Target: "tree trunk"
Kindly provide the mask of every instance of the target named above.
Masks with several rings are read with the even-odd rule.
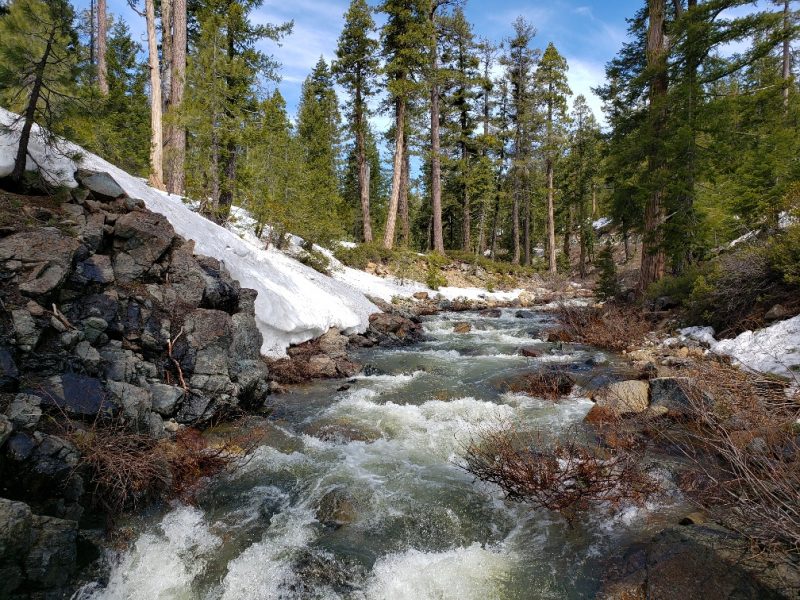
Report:
[[[500,198],[501,198],[499,190],[498,190],[495,197],[495,203],[492,221],[490,244],[490,258],[495,261],[496,253],[498,225],[500,210]]]
[[[393,174],[383,244],[384,248],[389,249],[393,248],[398,207],[400,194],[400,189],[403,167],[403,137],[405,126],[405,117],[406,103],[404,98],[398,97],[396,100],[395,147],[393,166]]]
[[[24,115],[24,121],[20,135],[14,168],[11,175],[12,180],[17,183],[22,180],[26,167],[30,137],[36,114],[36,110],[42,89],[45,69],[51,53],[56,31],[57,24],[53,24],[46,43],[42,58],[37,65],[33,84]]]
[[[185,185],[186,129],[180,122],[178,113],[183,101],[185,86],[187,59],[187,11],[186,0],[172,0],[172,14],[173,28],[170,89],[170,105],[171,117],[167,137],[167,159],[168,163],[167,184],[167,189],[170,193],[183,194]]]
[[[526,173],[526,181],[524,199],[523,198],[524,208],[523,218],[524,222],[523,233],[523,244],[524,248],[523,257],[524,266],[530,266],[531,262],[531,223],[532,219],[531,214],[531,202],[530,195],[527,183],[530,180]]]
[[[403,140],[404,149],[403,154],[404,155],[399,205],[400,224],[401,222],[400,234],[401,246],[408,247],[410,240],[409,201],[410,169],[410,164],[407,135],[404,135]]]
[[[161,61],[162,95],[163,111],[167,115],[170,104],[171,92],[171,78],[172,72],[171,68],[172,60],[173,36],[172,29],[172,16],[173,0],[162,0],[160,5],[161,7]],[[168,144],[168,134],[165,140],[165,144]]]
[[[571,236],[573,224],[572,213],[572,206],[567,207],[565,219],[565,224],[564,239],[563,252],[568,259],[570,258],[571,242]]]
[[[98,84],[99,90],[103,96],[107,96],[109,92],[107,69],[107,19],[106,0],[98,0],[97,11],[97,62]]]
[[[784,35],[786,36],[783,42],[782,64],[783,90],[783,103],[785,115],[788,115],[791,78],[791,54],[790,39],[791,25],[790,0],[784,0],[783,21]]]
[[[512,263],[516,265],[520,264],[520,230],[519,213],[521,190],[521,183],[519,173],[515,173],[514,182],[514,187],[512,213],[512,224],[513,252]]]
[[[431,102],[430,115],[431,137],[431,192],[433,228],[433,251],[444,253],[442,222],[441,177],[440,150],[440,134],[439,130],[440,112],[440,94],[438,82],[438,36],[435,12],[437,5],[435,2],[430,17],[432,28],[431,53]]]
[[[95,67],[96,61],[95,53],[96,45],[96,19],[95,0],[90,0],[90,32],[89,51],[90,65]]]
[[[555,230],[554,211],[554,167],[552,158],[547,158],[546,163],[547,189],[547,225],[548,247],[548,265],[550,273],[557,273]]]
[[[373,240],[370,213],[370,189],[369,172],[366,154],[365,134],[364,129],[365,125],[362,107],[363,103],[360,89],[356,89],[355,98],[356,122],[356,143],[358,170],[360,199],[362,215],[363,229],[363,241],[370,244]]]
[[[586,204],[585,199],[582,199],[578,212],[580,243],[579,270],[579,274],[582,279],[586,277],[586,259],[588,242],[589,228],[589,224],[587,223],[586,208]]]
[[[661,279],[665,272],[665,257],[662,228],[665,218],[664,200],[663,195],[664,164],[657,141],[661,139],[666,118],[666,107],[668,83],[667,74],[667,41],[665,33],[665,0],[649,0],[649,23],[647,39],[647,58],[648,68],[653,75],[650,85],[650,105],[651,147],[648,159],[648,169],[653,188],[650,193],[645,210],[644,229],[639,287],[640,292],[644,292],[650,284]]]
[[[145,0],[148,47],[148,58],[150,74],[151,98],[151,137],[150,160],[150,174],[149,181],[151,186],[160,189],[164,189],[163,176],[163,149],[162,116],[161,84],[155,16],[154,0]]]

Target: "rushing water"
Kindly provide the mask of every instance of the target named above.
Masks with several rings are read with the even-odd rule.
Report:
[[[497,489],[477,482],[458,466],[464,445],[484,428],[511,421],[519,429],[551,435],[573,435],[591,406],[586,390],[622,375],[614,357],[591,348],[543,343],[540,335],[552,322],[547,312],[516,319],[514,310],[505,310],[499,319],[472,314],[441,314],[424,322],[430,339],[412,348],[368,350],[359,358],[370,365],[369,374],[351,381],[349,389],[336,391],[342,382],[322,383],[279,397],[272,421],[272,444],[260,447],[243,467],[211,484],[196,507],[181,506],[136,524],[141,531],[130,549],[115,558],[107,587],[89,586],[78,594],[84,599],[217,599],[234,600],[303,598],[386,600],[592,598],[612,552],[656,529],[670,511],[665,505],[627,509],[612,519],[603,511],[587,515],[572,528],[556,515],[506,501]],[[580,385],[573,395],[556,403],[502,391],[514,375],[556,365],[569,371]],[[354,520],[336,530],[317,522],[317,505],[333,489],[345,495],[352,504]],[[326,436],[327,442],[306,433],[325,426],[346,430],[346,436]],[[518,355],[520,346],[535,347],[544,354],[534,360]],[[467,334],[453,334],[453,321],[470,321],[473,330]]]

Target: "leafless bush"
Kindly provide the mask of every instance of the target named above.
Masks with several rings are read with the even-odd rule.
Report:
[[[550,339],[590,344],[600,348],[618,351],[624,350],[630,345],[641,341],[650,329],[650,324],[637,309],[609,304],[602,307],[577,307],[562,303],[557,310],[556,315],[560,324],[559,328],[549,333]]]
[[[576,443],[572,441],[544,443],[541,438],[520,435],[510,428],[498,428],[486,431],[476,440],[472,440],[464,450],[465,470],[480,480],[498,485],[511,500],[529,503],[534,506],[558,512],[571,522],[582,512],[592,507],[605,506],[612,510],[616,509],[624,502],[641,504],[658,490],[658,485],[645,471],[631,454],[615,451],[605,451]]]
[[[745,372],[720,362],[708,361],[699,365],[691,374],[691,384],[684,388],[694,417],[678,432],[668,430],[665,434],[689,457],[692,468],[683,478],[684,488],[689,495],[710,511],[717,520],[749,538],[757,548],[800,554],[800,446],[797,425],[800,409],[797,394],[792,395],[783,383]]]
[[[67,419],[62,425],[64,436],[73,443],[81,454],[80,467],[86,468],[90,474],[90,489],[93,502],[111,517],[123,511],[133,509],[144,503],[176,497],[190,502],[199,480],[224,471],[236,460],[249,454],[257,446],[260,431],[247,429],[244,433],[233,434],[213,445],[209,444],[201,432],[193,428],[184,428],[171,439],[157,440],[149,436],[133,432],[121,422],[97,419],[88,429]]]
[[[516,393],[521,393],[554,401],[569,394],[574,386],[574,381],[572,377],[565,373],[554,371],[542,371],[544,372],[531,373],[525,374],[511,381],[507,386],[509,391]]]

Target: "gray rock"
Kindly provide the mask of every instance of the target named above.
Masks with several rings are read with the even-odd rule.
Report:
[[[83,334],[76,330],[69,330],[62,333],[60,337],[60,343],[65,349],[70,350],[76,346],[83,338]]]
[[[10,351],[8,349],[0,347],[0,392],[15,392],[19,386],[19,371]]]
[[[19,291],[25,295],[34,296],[48,294],[63,284],[69,274],[75,254],[81,244],[78,240],[67,236],[58,229],[45,227],[0,238],[0,263],[14,262],[20,266],[16,270],[20,278]]]
[[[10,420],[4,415],[0,415],[0,447],[1,449],[13,432],[13,426]]]
[[[194,370],[195,374],[209,375],[228,374],[228,354],[227,350],[216,346],[212,346],[197,351]]]
[[[101,361],[101,357],[99,353],[88,341],[84,340],[77,344],[74,351],[75,355],[83,364],[88,370],[93,371],[97,369]]]
[[[21,462],[29,459],[36,448],[36,443],[32,436],[27,433],[21,432],[13,432],[6,442],[6,453],[9,458],[14,461]]]
[[[12,319],[15,335],[16,342],[19,348],[24,352],[30,352],[35,348],[39,341],[41,332],[30,312],[25,309],[16,309],[11,311]]]
[[[77,523],[52,517],[38,516],[34,515],[31,529],[32,533],[30,550],[24,562],[24,568],[28,581],[33,587],[46,590],[62,587],[66,584],[75,571],[77,562]]]
[[[110,174],[103,172],[94,172],[80,169],[76,174],[76,180],[84,187],[88,189],[97,197],[104,199],[115,199],[126,195],[122,188]]]
[[[148,411],[141,421],[142,429],[148,436],[156,439],[160,439],[166,436],[165,425],[161,416],[154,412]]]
[[[152,398],[152,409],[164,417],[172,416],[175,412],[178,401],[184,396],[184,390],[180,387],[159,383],[153,383],[149,385]]]
[[[183,400],[180,404],[180,407],[176,416],[176,422],[186,424],[194,423],[201,420],[204,416],[208,407],[211,402],[209,398],[203,395],[191,391]]]
[[[105,215],[101,213],[86,215],[85,222],[79,229],[79,237],[91,252],[96,252],[102,243],[105,231]]]
[[[106,393],[100,380],[71,372],[49,378],[45,383],[42,392],[38,394],[42,400],[42,404],[46,406],[55,406],[72,416],[83,417],[93,417],[101,413],[112,413],[112,406],[105,400]]]
[[[85,340],[94,345],[102,345],[109,339],[105,332],[108,328],[108,322],[100,317],[89,317],[83,321],[81,330]]]
[[[137,370],[137,364],[138,360],[132,351],[123,349],[120,347],[109,345],[100,350],[100,356],[105,364],[104,375],[109,380],[123,382],[132,382],[135,378]]]
[[[152,407],[152,398],[149,389],[144,389],[128,383],[116,381],[108,381],[107,386],[109,394],[109,400],[119,407],[126,419],[132,422],[139,422]]]
[[[90,283],[109,284],[114,281],[114,272],[110,256],[95,254],[76,266],[75,275],[75,280],[81,283]]]
[[[768,321],[775,321],[787,319],[793,316],[791,312],[781,304],[776,304],[765,314],[764,318]]]
[[[137,279],[150,270],[153,266],[164,254],[170,246],[175,236],[174,230],[165,217],[160,214],[142,211],[135,211],[122,215],[117,219],[114,230],[114,247],[115,253],[113,264],[115,276],[122,282],[128,282]]]
[[[5,598],[11,597],[12,593],[20,587],[24,579],[24,575],[21,560],[27,554],[32,542],[32,528],[33,516],[29,507],[23,503],[0,498],[0,597]]]
[[[199,255],[196,259],[201,268],[204,275],[205,285],[202,302],[203,308],[216,309],[231,313],[237,310],[239,299],[239,285],[229,275],[223,264],[213,258]]]
[[[335,488],[324,495],[320,501],[316,513],[317,520],[324,525],[337,528],[350,524],[356,520],[356,511],[353,503],[350,497],[340,488]]]
[[[171,286],[174,290],[176,299],[194,308],[199,307],[202,300],[206,286],[206,274],[197,262],[193,256],[194,242],[184,242],[173,250],[168,273]],[[161,295],[163,300],[163,295],[160,290],[155,293]]]
[[[5,414],[12,423],[16,429],[29,429],[35,427],[41,418],[42,412],[40,407],[41,399],[37,396],[26,394],[18,394],[15,398],[9,405],[5,412]]]
[[[240,313],[235,314],[232,318],[233,328],[233,341],[229,352],[231,357],[241,360],[257,360],[260,356],[260,350],[263,340],[261,333],[258,328],[254,317],[252,313]],[[344,338],[346,344],[348,338]]]
[[[51,435],[44,435],[40,443],[34,450],[30,459],[33,464],[33,471],[36,475],[56,484],[66,482],[80,461],[80,454],[73,444],[57,436]]]
[[[686,377],[665,377],[649,379],[651,403],[652,407],[662,407],[666,409],[668,414],[675,416],[690,415],[695,412],[694,403],[690,398],[687,391],[692,389],[692,380]]]

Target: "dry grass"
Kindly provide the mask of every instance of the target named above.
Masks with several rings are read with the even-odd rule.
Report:
[[[87,428],[68,420],[63,425],[63,436],[74,444],[82,456],[79,465],[90,473],[90,491],[93,503],[112,518],[117,514],[154,501],[177,498],[190,503],[201,480],[219,473],[232,466],[236,460],[250,454],[257,445],[260,435],[260,431],[248,429],[244,432],[231,435],[211,446],[198,429],[185,428],[178,432],[173,439],[156,440],[151,437],[133,432],[120,422],[98,420]]]
[[[610,350],[619,351],[627,349],[629,345],[635,345],[642,341],[651,328],[650,324],[636,308],[607,304],[601,308],[572,306],[562,303],[557,310],[556,314],[561,326],[548,334],[550,340],[583,343]]]
[[[691,469],[683,478],[684,489],[693,499],[710,511],[716,520],[746,536],[757,549],[800,557],[800,431],[796,420],[800,417],[800,397],[797,392],[791,393],[783,383],[744,372],[722,362],[708,361],[698,365],[691,374],[693,384],[685,389],[694,417],[677,432],[668,429],[664,434],[690,459]]]
[[[658,485],[642,468],[633,455],[618,451],[605,451],[571,441],[545,443],[538,437],[520,435],[510,428],[504,427],[486,431],[476,440],[471,441],[464,450],[465,470],[480,480],[498,485],[511,500],[528,503],[537,508],[543,508],[557,512],[571,522],[582,512],[594,507],[605,507],[613,511],[625,503],[641,504],[659,489]]]

